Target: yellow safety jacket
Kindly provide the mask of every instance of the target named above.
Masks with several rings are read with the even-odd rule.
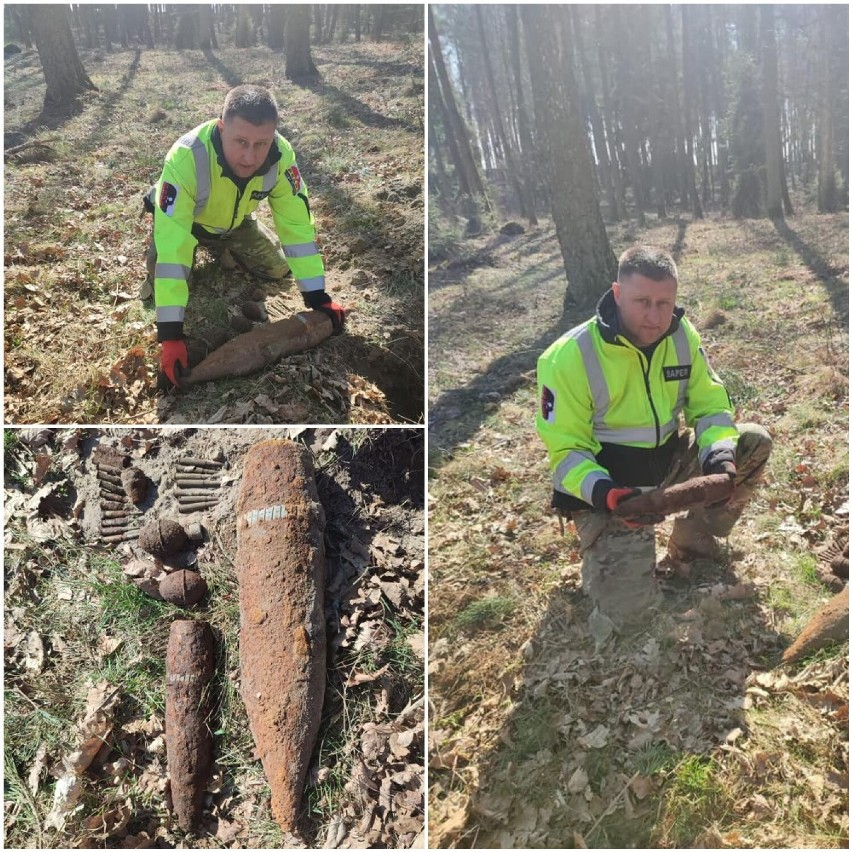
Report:
[[[614,296],[611,290],[599,301],[597,316],[562,335],[538,359],[539,408],[536,427],[548,450],[554,490],[553,506],[567,510],[589,509],[595,484],[604,479],[622,486],[657,486],[663,481],[674,453],[681,412],[687,425],[695,428],[701,464],[715,451],[725,449],[735,452],[738,433],[733,420],[733,408],[726,389],[710,365],[695,328],[684,316],[683,308],[676,308],[669,331],[652,347],[641,350],[620,333]]]
[[[313,218],[310,211],[307,188],[296,164],[295,152],[289,142],[277,132],[265,162],[251,178],[242,181],[234,175],[223,156],[215,118],[195,128],[176,142],[167,155],[162,174],[154,190],[154,241],[157,253],[154,287],[158,340],[181,339],[185,308],[188,301],[188,280],[198,239],[193,235],[193,225],[212,237],[229,235],[266,198],[270,204],[277,234],[299,290],[306,293],[325,289],[324,266],[316,244]]]

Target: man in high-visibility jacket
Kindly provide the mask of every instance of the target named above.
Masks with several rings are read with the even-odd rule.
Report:
[[[554,509],[573,518],[580,542],[583,587],[595,604],[594,616],[602,615],[616,627],[643,620],[662,597],[655,580],[655,528],[612,515],[616,505],[642,488],[674,484],[702,474],[727,473],[735,482],[734,496],[724,505],[693,510],[675,520],[669,544],[670,556],[683,560],[720,554],[717,537],[726,537],[744,509],[765,466],[771,450],[771,437],[759,424],[734,424],[734,411],[726,389],[710,365],[695,328],[676,304],[678,274],[674,260],[665,252],[652,246],[633,246],[620,256],[617,280],[598,303],[596,316],[559,337],[539,358],[537,429],[549,452]],[[681,412],[688,428],[680,427]]]
[[[167,155],[161,177],[150,194],[148,207],[154,214],[153,240],[148,253],[149,278],[153,280],[158,340],[161,344],[161,368],[172,383],[179,384],[179,369],[189,366],[182,325],[189,295],[188,281],[198,243],[219,251],[227,247],[235,259],[252,274],[264,280],[280,280],[291,270],[306,305],[329,314],[336,334],[343,330],[345,311],[326,293],[323,260],[318,251],[307,189],[290,143],[277,133],[278,107],[272,95],[263,87],[246,85],[232,89],[226,96],[221,118],[203,123],[177,140]],[[269,200],[277,235],[258,223],[253,213],[262,199]]]

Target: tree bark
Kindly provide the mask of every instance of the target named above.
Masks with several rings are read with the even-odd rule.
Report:
[[[501,147],[509,174],[509,181],[512,187],[517,207],[531,224],[535,224],[535,214],[531,207],[532,203],[528,195],[524,192],[522,183],[520,179],[517,159],[513,145],[506,135],[501,112],[490,55],[483,17],[482,7],[478,5],[474,7],[485,68],[492,115],[494,120],[496,134]]]
[[[457,170],[461,191],[479,199],[487,209],[488,205],[485,189],[472,153],[469,132],[457,108],[453,91],[443,58],[438,32],[431,7],[428,8],[428,33],[430,53],[446,113],[448,136],[454,138],[457,149]]]
[[[696,186],[694,141],[695,135],[693,106],[696,101],[696,88],[694,82],[694,58],[691,43],[691,12],[686,5],[681,7],[682,19],[682,32],[684,83],[685,129],[686,151],[686,182],[694,219],[703,219],[703,212]]]
[[[567,314],[577,307],[589,307],[606,291],[617,274],[617,262],[608,240],[595,191],[594,170],[580,104],[579,93],[570,62],[561,58],[557,36],[558,29],[552,6],[523,6],[521,10],[527,54],[531,75],[538,134],[544,150],[545,169],[551,190],[551,206],[569,285],[562,309]]]
[[[287,7],[282,4],[271,4],[269,7],[269,13],[267,31],[267,46],[272,50],[278,52],[283,51],[286,14]]]
[[[837,211],[837,193],[834,152],[834,121],[832,108],[832,78],[830,66],[831,42],[831,20],[829,7],[819,7],[819,37],[820,41],[819,62],[818,117],[819,154],[818,159],[818,213],[828,213]]]
[[[62,5],[46,4],[30,6],[31,23],[35,41],[47,85],[43,110],[62,112],[73,110],[79,96],[86,91],[96,91],[97,87],[91,81],[80,60],[72,37],[67,7]]]
[[[295,80],[305,79],[320,76],[311,56],[310,39],[311,6],[303,4],[287,6],[287,21],[285,35],[285,75],[288,79]]]
[[[766,200],[767,216],[771,219],[781,219],[784,215],[782,194],[782,150],[778,103],[778,74],[775,35],[774,7],[770,4],[760,7],[761,40],[762,44],[764,136],[766,167]]]

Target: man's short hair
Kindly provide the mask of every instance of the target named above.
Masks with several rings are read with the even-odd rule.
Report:
[[[623,252],[619,258],[617,279],[621,283],[629,276],[636,273],[655,281],[661,281],[668,278],[678,281],[678,271],[674,260],[669,253],[659,248],[648,245],[637,245],[629,248]]]
[[[278,124],[278,106],[272,94],[266,89],[260,86],[252,85],[241,85],[227,92],[222,111],[222,120],[226,121],[237,116],[256,126],[260,126],[269,123]]]

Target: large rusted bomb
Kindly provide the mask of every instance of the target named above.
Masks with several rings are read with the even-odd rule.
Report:
[[[671,514],[696,505],[709,505],[728,498],[734,490],[733,480],[725,473],[694,478],[683,483],[664,488],[658,488],[624,500],[616,506],[615,514],[620,516],[663,515]]]
[[[254,445],[247,454],[240,493],[237,504],[237,572],[239,580],[241,689],[252,732],[272,794],[272,814],[284,830],[294,830],[308,766],[320,722],[325,680],[325,629],[323,611],[325,572],[323,537],[325,518],[316,490],[310,453],[302,445],[285,441],[269,441]]]
[[[208,589],[207,583],[200,574],[195,571],[183,569],[173,572],[160,581],[159,592],[163,599],[169,602],[182,607],[192,606],[203,598]]]
[[[166,694],[166,747],[173,808],[181,828],[189,832],[197,826],[213,763],[213,735],[209,717],[213,706],[210,691],[210,685],[215,665],[215,648],[212,630],[206,622],[200,621],[179,620],[172,623],[169,635],[166,666],[167,685]]]
[[[328,316],[320,311],[313,310],[299,313],[290,318],[257,327],[231,340],[212,353],[188,374],[182,377],[180,386],[185,387],[230,376],[244,376],[256,371],[286,355],[301,352],[317,345],[332,334],[332,323]]]
[[[142,528],[139,534],[139,546],[159,559],[165,559],[185,548],[188,542],[188,538],[182,526],[176,522],[169,519],[161,519]]]

